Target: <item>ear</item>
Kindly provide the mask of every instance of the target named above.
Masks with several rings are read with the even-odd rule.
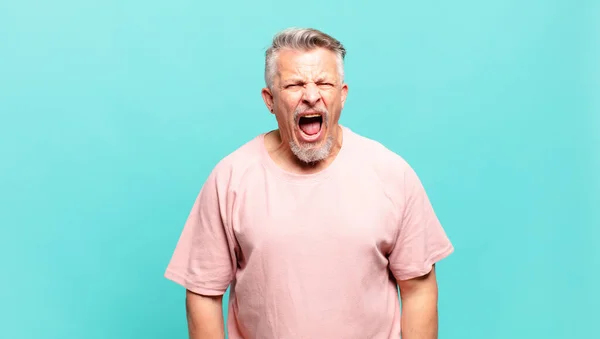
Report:
[[[347,97],[348,89],[348,85],[345,83],[342,84],[341,100],[342,104],[342,108],[343,108]]]
[[[272,114],[274,111],[274,102],[272,93],[270,89],[266,87],[261,90],[261,94],[264,102],[267,107],[267,108]]]

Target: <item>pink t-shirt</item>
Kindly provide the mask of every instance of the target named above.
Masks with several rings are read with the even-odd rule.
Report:
[[[416,277],[429,272],[433,264],[452,253],[453,248],[435,214],[422,185],[413,169],[400,157],[377,142],[357,134],[343,126],[343,145],[335,160],[324,170],[314,175],[299,175],[286,172],[276,165],[265,150],[264,135],[258,136],[220,161],[207,179],[192,209],[165,274],[168,278],[196,293],[207,295],[222,295],[230,285],[227,331],[230,338],[292,339],[301,338],[347,338],[384,339],[400,337],[400,309],[396,281]]]

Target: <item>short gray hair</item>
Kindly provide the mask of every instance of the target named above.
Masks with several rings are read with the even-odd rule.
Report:
[[[344,75],[344,61],[346,53],[346,49],[341,42],[329,35],[318,30],[310,28],[298,28],[292,27],[279,32],[274,37],[271,46],[266,50],[265,65],[265,80],[267,87],[272,88],[273,83],[273,79],[276,73],[277,56],[279,51],[283,49],[303,50],[307,51],[318,48],[325,48],[335,53],[337,57],[338,69],[340,79],[343,83]]]

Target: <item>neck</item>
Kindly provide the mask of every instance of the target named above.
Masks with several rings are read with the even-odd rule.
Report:
[[[275,130],[268,133],[265,137],[265,146],[269,154],[274,162],[283,169],[290,172],[298,174],[311,174],[319,172],[329,166],[337,156],[342,146],[343,138],[341,127],[337,124],[334,129],[335,133],[333,133],[333,144],[329,156],[323,160],[313,163],[307,163],[300,160],[293,153],[290,148],[289,142],[281,137],[279,130]]]

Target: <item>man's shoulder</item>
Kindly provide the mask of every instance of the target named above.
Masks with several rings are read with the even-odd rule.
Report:
[[[256,160],[260,156],[263,149],[261,143],[264,135],[260,134],[246,141],[235,149],[227,154],[219,161],[218,165],[225,166],[232,166],[236,168],[245,166],[249,161]]]
[[[397,173],[406,169],[410,166],[403,156],[393,149],[385,145],[380,141],[362,134],[349,130],[352,140],[353,148],[352,152],[355,159],[365,165],[372,166],[378,169],[384,169],[391,170]]]
[[[392,200],[397,201],[403,200],[407,191],[419,186],[420,182],[416,172],[410,163],[392,146],[387,146],[383,143],[377,140],[352,132],[353,148],[352,156],[355,166],[360,167],[364,172],[374,174],[386,193]]]
[[[264,135],[261,134],[247,141],[232,151],[221,158],[212,169],[211,175],[219,178],[219,181],[224,180],[230,181],[242,175],[250,168],[259,164],[262,157],[263,148],[261,148],[262,136]]]

